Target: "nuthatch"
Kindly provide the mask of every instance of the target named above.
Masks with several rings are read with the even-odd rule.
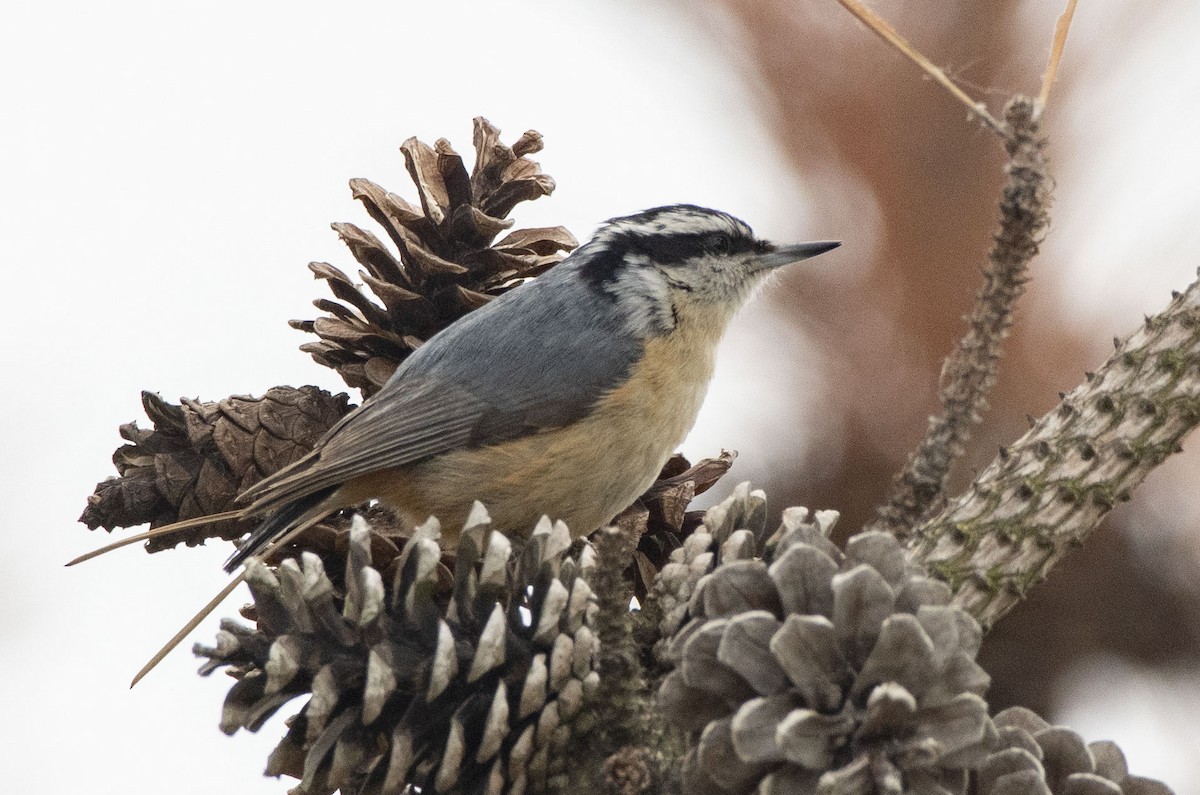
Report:
[[[267,518],[225,565],[229,571],[289,530],[343,508],[378,498],[414,525],[436,515],[451,546],[475,499],[486,505],[495,526],[511,534],[527,534],[543,514],[563,520],[575,535],[584,535],[608,522],[648,488],[695,421],[713,371],[716,347],[731,317],[765,275],[780,266],[829,250],[835,242],[777,246],[756,239],[748,225],[724,213],[678,204],[608,221],[590,241],[542,276],[503,295],[436,334],[404,361],[384,387],[330,430],[310,454],[244,492],[245,514]]]
[[[239,497],[244,509],[150,531],[155,534],[222,518],[264,517],[262,522],[225,565],[228,571],[340,509],[378,499],[415,525],[434,515],[441,521],[445,540],[451,547],[475,499],[486,505],[495,526],[511,534],[527,534],[542,515],[563,520],[575,535],[584,535],[608,522],[647,489],[695,421],[713,371],[716,348],[733,314],[772,270],[839,246],[833,241],[778,246],[756,238],[747,224],[725,213],[690,205],[671,205],[608,221],[589,241],[548,272],[508,292],[431,337],[401,364],[383,388],[335,425],[304,458],[257,483]]]

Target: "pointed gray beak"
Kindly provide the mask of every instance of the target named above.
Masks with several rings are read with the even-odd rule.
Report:
[[[759,269],[764,270],[774,269],[824,253],[841,245],[841,241],[821,241],[787,245],[774,245],[771,250],[758,256]]]

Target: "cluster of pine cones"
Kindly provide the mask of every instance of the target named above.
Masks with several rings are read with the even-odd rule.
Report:
[[[729,470],[731,454],[693,464],[676,457],[652,489],[616,520],[631,541],[618,586],[593,575],[605,565],[586,541],[571,542],[567,527],[543,521],[520,548],[492,529],[482,505],[473,512],[452,555],[440,547],[438,523],[403,529],[378,505],[330,517],[270,560],[251,563],[246,579],[254,599],[239,621],[225,621],[213,647],[197,646],[205,675],[223,667],[234,679],[219,721],[223,731],[255,730],[293,699],[307,698],[269,759],[267,773],[295,777],[297,794],[640,792],[970,795],[1162,795],[1166,786],[1130,775],[1112,743],[1091,743],[1022,709],[991,715],[983,698],[990,679],[975,661],[983,633],[943,584],[912,563],[892,535],[863,533],[840,547],[829,538],[837,513],[787,509],[779,527],[769,534],[765,496],[744,484],[708,512],[687,511],[688,503]],[[352,224],[333,225],[360,265],[361,284],[326,262],[309,265],[336,297],[315,302],[323,317],[291,324],[318,337],[302,348],[369,397],[426,338],[478,306],[554,266],[577,242],[561,227],[509,231],[515,205],[551,193],[555,183],[527,156],[541,149],[541,136],[530,131],[508,146],[486,120],[476,119],[472,171],[444,139],[431,147],[411,138],[401,148],[420,200],[415,205],[365,179],[350,186],[391,244]],[[120,476],[98,484],[81,519],[91,528],[158,525],[224,510],[242,489],[297,459],[351,408],[348,398],[309,387],[278,387],[261,396],[173,405],[147,392],[142,401],[154,427],[121,426],[125,444],[113,457]],[[249,526],[209,525],[149,543],[150,552],[175,544],[240,538]],[[624,692],[641,708],[636,732],[605,725],[632,709],[595,696]],[[641,745],[593,748],[606,737],[634,737]],[[619,619],[604,626],[604,605]],[[642,610],[624,609],[635,596]]]

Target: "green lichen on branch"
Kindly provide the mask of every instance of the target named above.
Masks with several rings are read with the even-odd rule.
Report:
[[[946,580],[955,591],[955,600],[987,626],[1002,616],[1073,547],[1079,545],[1117,503],[1127,500],[1148,473],[1181,448],[1182,439],[1200,422],[1200,280],[1125,340],[1117,340],[1115,354],[995,459],[964,494],[951,501],[942,512],[919,527],[910,545],[910,555]]]

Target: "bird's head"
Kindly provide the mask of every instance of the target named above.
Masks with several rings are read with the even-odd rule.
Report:
[[[608,294],[627,307],[634,320],[633,325],[648,333],[663,333],[673,327],[681,306],[728,318],[749,297],[755,287],[779,267],[811,257],[841,245],[835,241],[780,245],[757,238],[746,223],[724,212],[679,203],[609,220],[577,254],[581,274],[590,285]]]

